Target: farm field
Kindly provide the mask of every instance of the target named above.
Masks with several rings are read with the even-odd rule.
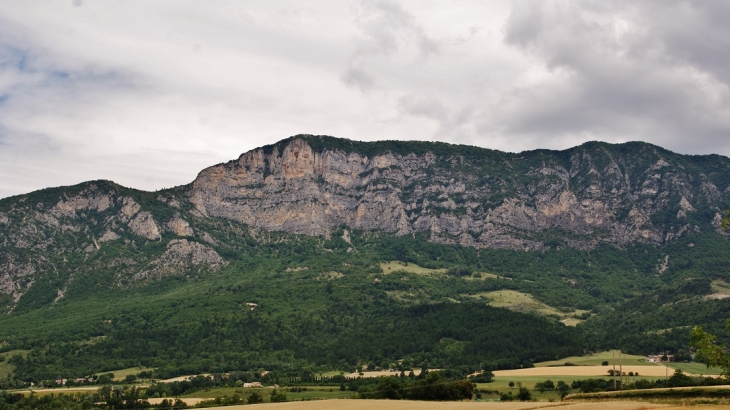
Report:
[[[383,371],[364,371],[361,376],[358,372],[351,373],[343,375],[347,378],[359,378],[357,377],[369,378],[385,376],[399,376],[400,372],[397,370],[387,370]],[[415,369],[414,367],[413,372],[417,377],[421,373],[421,369]],[[406,376],[411,371],[405,371]],[[431,370],[439,370],[437,369],[428,369]]]
[[[606,351],[584,356],[576,356],[563,358],[558,360],[535,363],[535,367],[563,366],[567,362],[571,363],[578,366],[600,366],[603,361],[608,361],[610,366],[613,360],[613,355],[612,351]],[[657,366],[657,363],[646,362],[644,356],[637,355],[621,354],[621,361],[625,367],[627,365],[636,366]],[[615,351],[615,360],[617,367],[619,364],[618,351]]]
[[[594,410],[598,408],[605,410],[643,410],[654,409],[673,410],[686,409],[686,407],[671,405],[642,402],[620,401],[610,401],[575,403],[569,404],[557,402],[552,403],[546,402],[521,402],[501,403],[469,402],[433,402],[411,401],[371,400],[329,400],[327,401],[319,401],[276,403],[258,405],[261,409],[282,410],[371,410],[469,410],[473,409],[496,410],[516,410],[539,409],[557,407],[562,410]],[[707,405],[692,406],[692,409],[701,410],[709,409],[718,410],[730,410],[730,406]],[[246,410],[248,406],[233,406],[210,408],[221,410]]]
[[[608,377],[608,370],[614,368],[611,366],[563,366],[559,367],[540,367],[509,370],[500,370],[492,372],[497,377],[544,376],[542,377],[557,376],[593,376]],[[638,373],[640,377],[652,376],[657,377],[662,377],[674,374],[674,369],[659,365],[650,366],[630,365],[622,365],[622,371],[627,374],[630,372]],[[618,371],[619,367],[617,364],[616,368]]]
[[[340,391],[339,387],[333,386],[299,386],[306,387],[308,391],[296,392],[290,392],[285,386],[276,390],[285,393],[289,401],[313,400],[322,399],[335,399],[348,398],[354,394],[354,392],[348,391]],[[230,397],[237,393],[244,398],[248,397],[253,391],[257,392],[263,396],[265,400],[268,400],[273,388],[215,388],[206,390],[194,392],[187,395],[181,396],[181,398],[191,398],[209,399],[226,396]]]
[[[477,389],[482,390],[497,391],[503,393],[511,391],[516,395],[518,391],[517,383],[522,383],[522,386],[530,389],[534,399],[542,401],[555,400],[559,400],[559,395],[557,391],[546,391],[542,393],[534,388],[535,384],[549,380],[556,384],[560,381],[562,381],[569,385],[574,381],[582,380],[598,377],[574,376],[566,376],[555,375],[551,376],[530,376],[508,377],[496,377],[492,383],[477,383]],[[663,377],[648,377],[640,376],[639,379],[645,379],[652,381],[659,379],[663,379]],[[490,394],[482,393],[484,398],[497,398],[498,394]],[[599,377],[605,379],[611,379],[608,375]],[[514,387],[509,387],[509,382],[515,383]],[[577,389],[570,392],[573,393],[577,392]],[[632,376],[631,381],[635,380]]]
[[[668,363],[667,366],[674,369],[681,369],[684,373],[688,374],[707,375],[720,375],[721,371],[716,368],[707,368],[706,364],[698,363]]]

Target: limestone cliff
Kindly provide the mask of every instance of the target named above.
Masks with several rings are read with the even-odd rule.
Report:
[[[341,148],[328,137],[300,136],[242,154],[238,160],[204,169],[188,188],[187,195],[200,215],[229,218],[261,228],[313,235],[325,235],[340,224],[357,229],[405,234],[417,231],[429,231],[432,241],[478,247],[517,249],[542,249],[548,241],[578,248],[590,248],[602,243],[626,244],[634,242],[661,243],[690,230],[714,230],[720,210],[727,202],[730,161],[722,156],[694,157],[678,155],[649,144],[639,143],[619,144],[590,143],[565,151],[536,151],[508,154],[476,148],[424,143],[358,143]],[[692,218],[702,208],[704,217]],[[714,168],[703,171],[703,162]]]

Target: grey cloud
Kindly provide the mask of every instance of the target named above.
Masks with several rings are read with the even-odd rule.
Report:
[[[499,99],[493,119],[506,133],[560,144],[562,138],[584,134],[606,140],[643,139],[680,151],[700,153],[728,151],[730,144],[726,137],[730,133],[728,79],[727,53],[720,53],[730,45],[726,30],[722,30],[713,15],[727,15],[730,8],[726,3],[677,2],[670,6],[649,2],[572,2],[523,2],[516,6],[505,28],[505,42],[542,61],[545,72],[544,78],[514,88]],[[699,146],[688,136],[700,135],[708,144]]]
[[[399,113],[424,118],[436,121],[439,126],[435,132],[433,137],[440,138],[447,137],[455,141],[462,140],[470,133],[468,129],[472,126],[472,122],[474,119],[474,111],[471,106],[465,106],[457,110],[448,107],[442,102],[433,96],[412,93],[399,98],[398,103]]]
[[[355,20],[355,24],[362,35],[355,40],[356,45],[348,60],[348,66],[341,78],[345,84],[359,88],[363,92],[368,91],[375,86],[376,81],[372,72],[373,60],[395,54],[406,54],[418,59],[425,59],[432,55],[439,53],[439,43],[430,37],[412,15],[397,3],[386,1],[361,1]]]
[[[350,67],[342,74],[341,79],[346,85],[359,88],[364,93],[369,91],[375,87],[375,80],[372,75],[365,71],[364,69],[356,67]]]

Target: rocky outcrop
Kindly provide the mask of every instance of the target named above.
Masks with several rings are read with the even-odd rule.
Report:
[[[152,215],[148,212],[139,212],[134,219],[131,220],[128,225],[133,233],[149,240],[160,240],[160,231],[158,226]]]
[[[634,242],[660,243],[690,229],[712,229],[712,221],[696,221],[687,228],[687,215],[697,208],[691,203],[723,203],[728,187],[718,188],[706,174],[690,174],[684,166],[692,159],[643,143],[628,144],[636,152],[607,144],[591,143],[563,152],[539,151],[510,155],[483,150],[483,157],[464,150],[443,155],[428,151],[419,154],[385,149],[369,156],[358,152],[326,147],[316,150],[308,143],[317,137],[305,136],[243,154],[238,160],[208,168],[189,186],[188,196],[200,215],[230,218],[259,228],[315,235],[326,235],[336,226],[345,225],[358,229],[403,234],[427,230],[434,242],[480,247],[516,249],[542,249],[547,231],[559,236],[566,247],[590,248],[602,243],[626,244]],[[672,208],[676,208],[670,221],[664,214]],[[729,160],[723,164],[730,171]]]
[[[135,280],[143,280],[153,278],[158,278],[164,275],[170,275],[186,273],[191,268],[204,268],[215,271],[226,265],[226,263],[215,250],[205,245],[196,242],[192,242],[185,239],[176,239],[169,242],[164,253],[156,260],[152,263],[153,269],[138,273],[134,277]]]
[[[177,235],[185,237],[194,235],[194,231],[190,226],[188,222],[181,218],[179,214],[176,213],[173,219],[169,221],[166,225],[167,229],[171,231]]]

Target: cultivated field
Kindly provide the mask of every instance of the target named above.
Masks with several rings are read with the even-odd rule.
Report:
[[[686,409],[686,407],[642,402],[618,401],[610,401],[575,403],[568,404],[564,403],[532,402],[493,403],[479,402],[438,402],[374,400],[329,400],[325,401],[314,401],[264,404],[256,406],[263,410],[399,410],[470,410],[474,409],[491,410],[517,410],[540,409],[557,407],[561,410],[643,410],[654,409],[673,410]],[[730,406],[720,406],[716,405],[706,406],[692,406],[692,409],[701,410],[709,409],[718,410],[730,410]],[[251,409],[247,405],[211,408],[221,410],[242,410]]]
[[[368,378],[386,376],[399,376],[400,372],[396,370],[388,370],[384,371],[366,371],[361,375],[357,372],[350,373],[343,375],[347,378],[357,378],[359,377]],[[413,371],[416,376],[420,375],[422,369],[415,369],[414,367]],[[410,370],[405,372],[405,374],[408,375]],[[429,370],[435,370],[434,368]]]
[[[558,360],[535,363],[535,367],[563,366],[567,362],[580,366],[599,366],[603,361],[607,361],[611,364],[614,356],[617,367],[619,363],[619,358],[618,351],[615,351],[615,355],[611,351],[606,351],[584,356],[576,356],[563,358]],[[621,356],[621,361],[624,365],[641,366],[657,366],[657,363],[646,362],[644,356],[623,354]]]
[[[698,363],[668,363],[667,366],[676,369],[681,369],[684,373],[689,374],[693,374],[709,376],[720,375],[721,371],[716,368],[707,368],[706,364]]]
[[[517,378],[527,376],[539,376],[543,377],[556,376],[580,376],[585,377],[592,376],[609,377],[608,370],[614,368],[611,366],[562,366],[560,367],[540,367],[510,370],[501,370],[493,372],[496,377],[505,378]],[[649,376],[656,377],[662,377],[674,374],[674,369],[659,365],[652,366],[624,365],[621,370],[628,375],[629,372],[638,373],[639,377]],[[619,367],[617,364],[616,368],[618,371]]]

